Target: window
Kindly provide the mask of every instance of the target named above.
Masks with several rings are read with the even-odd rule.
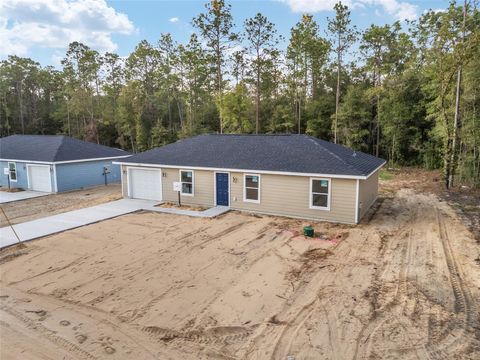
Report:
[[[14,182],[18,181],[17,180],[16,163],[12,162],[10,162],[8,163],[9,175],[10,181]]]
[[[180,173],[180,180],[182,185],[181,189],[181,193],[182,195],[193,196],[194,194],[194,189],[193,180],[194,178],[193,171],[189,170],[181,170]]]
[[[260,201],[260,175],[246,174],[244,176],[244,201],[249,202],[254,202],[259,203]]]
[[[314,209],[330,210],[330,179],[311,179],[310,188],[311,192],[310,197],[310,207]]]

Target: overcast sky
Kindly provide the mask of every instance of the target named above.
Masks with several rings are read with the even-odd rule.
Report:
[[[0,60],[12,54],[31,58],[45,65],[58,65],[69,43],[73,41],[79,41],[101,52],[113,51],[122,56],[128,55],[143,38],[155,44],[161,33],[170,32],[178,42],[186,42],[193,31],[191,19],[204,10],[205,0],[116,0],[112,1],[98,0],[0,0]],[[312,13],[324,32],[327,18],[335,15],[331,9],[338,0],[237,0],[227,2],[232,5],[232,11],[236,25],[241,25],[245,19],[254,16],[257,12],[261,12],[276,24],[278,31],[288,39],[290,29],[299,21],[301,14],[307,12]],[[343,0],[352,10],[352,22],[361,30],[372,23],[380,25],[400,20],[417,18],[428,9],[440,10],[448,7],[448,0]]]

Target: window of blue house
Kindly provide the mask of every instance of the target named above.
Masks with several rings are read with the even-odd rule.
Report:
[[[10,162],[8,163],[9,175],[10,181],[14,182],[18,181],[17,180],[16,163],[12,162]]]

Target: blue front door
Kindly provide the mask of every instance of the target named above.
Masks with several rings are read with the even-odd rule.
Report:
[[[229,206],[229,174],[227,173],[216,173],[216,205],[227,206]]]

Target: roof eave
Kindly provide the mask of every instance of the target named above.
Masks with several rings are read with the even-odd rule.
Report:
[[[207,167],[203,167],[184,165],[170,165],[160,164],[142,163],[128,162],[118,161],[114,161],[113,164],[123,165],[130,166],[151,167],[160,168],[182,168],[194,170],[221,171],[237,172],[254,173],[264,174],[297,176],[318,177],[336,178],[343,179],[356,179],[365,180],[378,169],[374,170],[372,173],[367,176],[361,175],[349,175],[335,174],[313,173],[290,172],[284,171],[257,170],[253,169],[225,168]]]
[[[35,160],[15,159],[8,159],[0,158],[0,161],[15,162],[32,163],[56,165],[61,164],[73,163],[82,162],[97,161],[104,160],[117,159],[124,158],[132,156],[133,155],[123,155],[121,156],[117,156],[107,157],[97,158],[79,159],[75,160],[57,161],[39,161]]]
[[[387,162],[385,159],[382,164],[375,169],[369,174],[364,178],[367,179],[372,175],[383,167]]]

